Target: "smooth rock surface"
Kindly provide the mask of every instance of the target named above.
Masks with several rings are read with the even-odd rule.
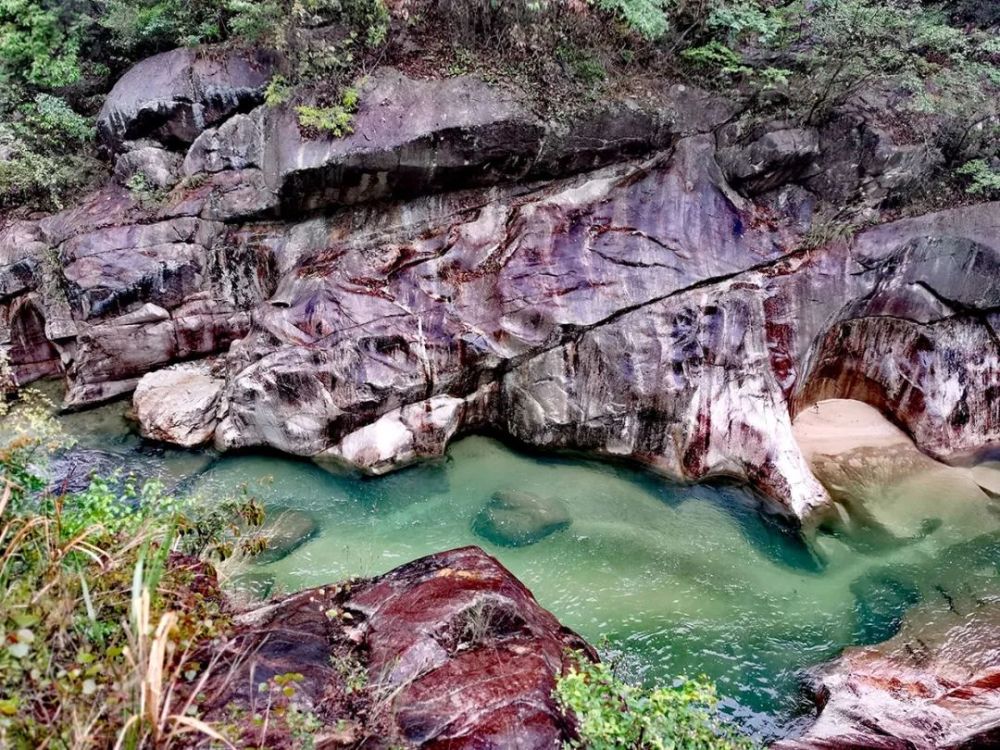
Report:
[[[900,634],[879,646],[848,649],[842,657],[814,674],[815,689],[820,699],[820,717],[803,738],[776,743],[775,750],[912,750],[992,748],[1000,744],[1000,601],[990,600],[977,603],[960,602],[960,611],[927,611],[928,607],[918,608],[908,617]]]
[[[202,49],[180,48],[150,57],[138,63],[123,75],[109,93],[97,119],[98,138],[111,153],[127,149],[126,142],[141,139],[153,139],[169,149],[191,144],[202,131],[237,111],[250,109],[260,103],[274,67],[274,60],[270,54],[259,51],[250,52],[206,48]]]

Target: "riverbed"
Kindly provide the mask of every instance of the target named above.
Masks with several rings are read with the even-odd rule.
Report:
[[[208,504],[245,487],[264,502],[272,518],[288,511],[307,515],[316,525],[312,537],[285,557],[239,573],[230,585],[270,594],[380,573],[425,554],[477,543],[513,571],[560,620],[597,644],[633,679],[660,680],[705,674],[716,682],[728,713],[761,739],[789,734],[810,710],[801,688],[803,670],[836,656],[844,646],[882,641],[894,634],[904,613],[912,606],[976,596],[1000,588],[1000,518],[995,504],[942,496],[938,502],[901,502],[897,492],[887,507],[899,529],[920,529],[905,537],[829,530],[804,538],[761,513],[761,499],[748,488],[725,483],[681,485],[633,468],[576,458],[535,455],[487,437],[475,436],[456,441],[444,459],[375,479],[328,471],[310,462],[273,455],[248,454],[228,456],[168,449],[139,440],[123,417],[124,403],[61,418],[82,449],[100,449],[138,462],[146,473]],[[494,493],[508,489],[558,499],[569,509],[571,525],[533,544],[508,548],[476,534],[472,522]]]

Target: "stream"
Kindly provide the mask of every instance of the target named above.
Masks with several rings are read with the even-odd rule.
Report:
[[[758,496],[745,487],[728,484],[679,485],[635,469],[577,458],[532,455],[487,437],[469,437],[453,443],[445,459],[378,478],[333,473],[308,462],[271,455],[247,454],[219,457],[213,453],[175,450],[148,444],[131,432],[123,416],[126,403],[60,418],[80,449],[95,449],[126,457],[180,492],[211,501],[246,487],[264,502],[271,517],[290,511],[309,516],[316,526],[312,537],[285,557],[237,574],[230,584],[260,592],[293,591],[354,576],[377,574],[425,554],[477,543],[515,573],[561,621],[601,647],[631,679],[653,680],[704,674],[716,681],[725,711],[756,737],[769,740],[792,732],[812,711],[802,691],[802,670],[836,656],[846,645],[881,642],[892,635],[909,606],[955,601],[1000,589],[1000,517],[992,500],[988,505],[941,497],[932,502],[896,502],[884,510],[906,527],[922,531],[902,540],[822,532],[808,542],[761,515]],[[569,527],[528,546],[505,548],[475,534],[472,522],[495,491],[516,490],[563,501],[573,521]]]

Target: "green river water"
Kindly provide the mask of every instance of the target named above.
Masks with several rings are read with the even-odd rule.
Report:
[[[676,485],[641,471],[587,460],[530,455],[483,436],[455,442],[444,460],[375,479],[329,473],[311,463],[267,455],[216,456],[155,449],[126,433],[119,406],[66,417],[63,425],[86,446],[145,456],[166,481],[210,501],[247,484],[275,515],[286,509],[306,512],[318,522],[318,534],[286,557],[255,569],[248,578],[290,591],[355,576],[379,573],[425,554],[475,543],[497,557],[530,587],[542,605],[593,642],[603,637],[630,676],[643,680],[705,673],[717,683],[726,711],[756,735],[766,739],[790,732],[808,708],[801,691],[801,669],[834,657],[846,645],[880,641],[892,635],[906,607],[994,590],[1000,582],[1000,521],[995,508],[941,497],[938,502],[896,502],[889,510],[903,527],[923,529],[902,542],[822,533],[809,544],[762,517],[752,492],[733,485]],[[499,547],[473,534],[472,520],[496,490],[513,489],[559,498],[569,507],[573,525],[535,544],[519,548]]]

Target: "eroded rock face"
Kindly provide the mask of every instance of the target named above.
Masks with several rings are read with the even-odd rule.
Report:
[[[557,676],[568,666],[569,650],[582,651],[589,659],[597,656],[590,647],[538,605],[529,591],[493,558],[474,546],[420,558],[373,580],[309,590],[263,606],[239,617],[236,637],[230,640],[221,663],[239,659],[234,673],[204,687],[217,712],[252,703],[253,691],[248,688],[279,674],[298,673],[306,678],[295,687],[297,705],[315,713],[325,726],[314,735],[318,745],[337,747],[333,732],[350,724],[370,739],[365,747],[470,748],[490,747],[547,750],[571,738],[572,727],[556,707],[552,694]],[[346,670],[335,665],[354,664],[366,674],[359,689],[377,700],[374,706],[345,688]]]
[[[177,148],[192,143],[205,128],[223,120],[235,112],[250,109],[261,101],[275,64],[271,55],[261,52],[182,48],[155,55],[140,62],[122,76],[109,94],[97,120],[98,138],[111,153],[127,149],[127,142],[142,139],[152,139],[169,148]]]
[[[962,601],[948,610],[930,611],[924,606],[909,614],[900,633],[879,646],[849,649],[837,660],[812,675],[821,707],[819,718],[803,738],[776,743],[775,750],[900,750],[914,748],[992,748],[1000,741],[1000,601]]]
[[[225,353],[221,394],[198,421],[222,450],[263,446],[378,473],[443,453],[450,439],[473,430],[495,430],[536,448],[576,450],[635,461],[684,481],[721,475],[752,482],[774,501],[771,508],[803,522],[829,510],[829,498],[796,444],[790,419],[817,399],[848,396],[874,404],[906,428],[921,449],[952,462],[978,456],[1000,444],[997,276],[1000,256],[992,203],[882,226],[808,251],[799,249],[812,215],[812,173],[831,153],[831,130],[796,129],[780,123],[761,132],[723,136],[734,108],[693,89],[673,85],[654,100],[610,102],[569,123],[540,122],[516,97],[469,78],[417,81],[384,69],[365,88],[353,135],[339,140],[303,132],[284,110],[261,108],[201,122],[184,161],[185,180],[156,208],[138,205],[126,190],[112,185],[67,212],[5,231],[0,276],[0,336],[22,381],[60,370],[68,376],[68,405],[82,406],[131,391],[144,374],[181,360]],[[196,72],[201,59],[186,51],[169,60]],[[653,149],[651,158],[600,166]],[[321,215],[296,222],[299,212],[322,209]],[[581,175],[531,182],[584,169]]]

